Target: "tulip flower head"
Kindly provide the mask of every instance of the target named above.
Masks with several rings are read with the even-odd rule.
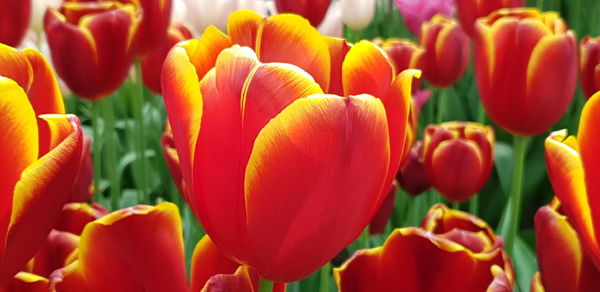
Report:
[[[230,16],[227,36],[213,27],[208,28],[199,40],[191,40],[181,43],[171,50],[163,66],[162,88],[173,137],[173,143],[178,159],[172,159],[173,165],[179,163],[187,201],[209,235],[227,257],[256,269],[261,276],[275,282],[297,281],[311,274],[359,236],[383,201],[403,157],[410,107],[411,82],[416,71],[405,71],[397,76],[385,53],[369,42],[361,42],[350,48],[344,40],[323,37],[305,20],[296,15],[282,14],[264,18],[249,11],[238,11]],[[354,214],[350,220],[345,214]]]
[[[286,0],[274,0],[276,8],[279,13],[292,13],[300,15],[305,18],[310,22],[312,26],[317,27],[322,21],[325,17],[330,5],[331,0],[316,0],[308,1]]]
[[[401,188],[409,194],[415,196],[420,194],[429,189],[431,185],[426,175],[422,157],[423,157],[423,143],[417,140],[411,149],[406,159],[402,165],[399,172],[398,171],[397,179]]]
[[[486,18],[479,19],[476,24],[475,51],[475,71],[481,101],[490,119],[503,129],[513,134],[531,136],[539,134],[547,130],[560,119],[567,109],[573,97],[577,75],[577,55],[574,31],[568,30],[564,22],[555,12],[541,12],[535,9],[521,8],[496,10]]]
[[[596,267],[600,271],[600,244],[597,238],[600,227],[600,194],[600,186],[598,181],[600,156],[598,156],[600,144],[598,128],[600,113],[600,94],[596,93],[586,103],[582,112],[578,132],[578,137],[568,136],[565,130],[552,132],[545,142],[545,151],[548,174],[549,178],[557,197],[561,203],[561,213],[565,214],[578,235],[584,250]]]
[[[421,49],[415,57],[417,61],[415,66],[423,71],[423,77],[434,86],[440,88],[450,87],[460,79],[465,73],[469,60],[469,39],[455,20],[446,18],[440,15],[436,15],[429,21],[423,24],[421,30],[420,43]]]
[[[82,3],[69,2],[62,5],[60,9],[49,8],[45,16],[45,28],[54,66],[58,74],[75,94],[81,97],[92,100],[98,100],[109,95],[119,88],[126,78],[136,53],[136,45],[135,38],[140,18],[135,6],[118,2]]]
[[[475,21],[479,18],[488,16],[493,11],[504,8],[512,8],[523,7],[525,0],[487,0],[483,1],[477,0],[456,0],[456,10],[457,16],[463,29],[470,37],[474,37],[476,32],[475,29]]]
[[[598,91],[600,90],[600,37],[596,38],[591,38],[587,36],[582,39],[580,46],[580,72],[582,88],[586,98],[588,99]]]
[[[374,40],[373,42],[381,47],[381,49],[385,51],[393,65],[396,72],[400,72],[409,69],[417,69],[416,57],[422,49],[416,44],[409,40],[403,39],[390,38],[382,41],[380,40]]]
[[[11,46],[17,46],[20,44],[28,30],[31,18],[32,6],[32,0],[4,0],[0,2],[0,43],[1,43]]]
[[[449,18],[452,17],[455,3],[455,0],[395,0],[395,4],[402,15],[404,19],[405,24],[411,33],[418,36],[422,33],[421,27],[423,23],[428,21],[438,14]]]
[[[450,122],[437,125],[430,125],[425,130],[423,140],[423,161],[426,173],[431,185],[447,199],[453,202],[462,202],[468,199],[481,190],[487,181],[491,172],[493,163],[495,138],[493,128],[470,122]]]
[[[439,204],[433,206],[422,222],[420,227],[407,227],[394,230],[385,242],[383,246],[371,249],[359,250],[339,268],[334,268],[334,276],[340,292],[358,291],[487,291],[511,292],[514,284],[514,276],[511,262],[507,254],[503,249],[503,242],[483,220],[467,213],[449,209],[443,205]]]

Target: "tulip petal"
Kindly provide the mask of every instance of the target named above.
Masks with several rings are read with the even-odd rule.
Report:
[[[260,24],[263,19],[262,16],[250,10],[239,10],[230,14],[228,19],[227,30],[232,42],[232,43],[247,47],[254,48],[256,44],[257,32]]]
[[[350,46],[345,39],[329,37],[325,37],[328,45],[331,61],[331,70],[330,83],[328,93],[343,96],[344,94],[342,67],[344,61],[347,54],[350,49]]]
[[[254,292],[254,290],[247,266],[240,266],[234,274],[220,274],[213,276],[207,281],[205,286],[202,288],[201,292]]]
[[[0,288],[0,292],[48,292],[48,279],[38,275],[24,272],[19,272],[5,285]]]
[[[180,217],[176,206],[171,203],[162,203],[154,207],[140,205],[116,211],[87,225],[82,234],[80,242],[79,264],[86,283],[94,291],[137,291],[142,287],[148,291],[187,291],[183,247],[183,242]]]
[[[328,95],[314,95],[307,98],[298,99],[267,124],[257,137],[246,169],[245,190],[249,238],[253,265],[263,277],[278,282],[288,282],[304,278],[328,261],[344,247],[357,238],[377,209],[373,197],[381,193],[387,171],[389,155],[385,110],[379,100],[367,95],[345,98]],[[319,246],[319,251],[314,250],[313,246]]]
[[[565,211],[575,229],[579,235],[587,249],[596,259],[600,259],[600,251],[598,247],[596,233],[594,229],[594,219],[591,213],[588,194],[586,187],[583,167],[579,153],[567,143],[562,142],[566,136],[566,131],[558,131],[551,134],[545,141],[545,152],[548,175],[556,195],[565,207]],[[592,117],[586,114],[586,119],[581,118],[580,128],[581,137],[586,134],[584,132],[585,125]]]
[[[65,292],[73,292],[90,291],[94,291],[87,284],[84,278],[81,267],[80,263],[81,262],[77,260],[65,267],[57,270],[52,273],[49,278],[50,283],[49,287],[50,291]]]
[[[199,291],[206,284],[210,286],[207,282],[212,277],[218,274],[233,274],[238,268],[240,266],[223,255],[214,244],[208,235],[205,235],[197,244],[194,250],[192,257],[190,277],[191,278],[190,291]],[[213,278],[213,282],[217,281]]]
[[[54,229],[71,233],[76,235],[80,235],[86,225],[91,222],[107,214],[108,212],[105,208],[97,203],[93,203],[89,205],[85,203],[70,203],[64,205],[62,211],[59,221],[54,227]]]
[[[530,289],[530,292],[545,292],[545,290],[541,281],[541,276],[540,272],[536,272],[532,278]]]
[[[259,27],[255,50],[260,61],[265,62],[276,62],[289,63],[298,66],[310,74],[326,93],[328,91],[331,66],[328,46],[324,37],[313,27],[309,24],[307,20],[297,15],[287,14],[278,14],[270,17],[263,21]]]
[[[189,57],[189,61],[194,65],[198,79],[201,80],[208,71],[215,66],[217,58],[221,51],[233,45],[232,44],[230,37],[224,34],[218,29],[211,25],[204,32],[199,41],[193,40],[185,43],[181,46],[185,48]]]
[[[38,130],[33,109],[22,89],[15,82],[8,78],[0,77],[0,114],[3,124],[0,128],[0,135],[7,144],[0,148],[0,167],[0,206],[4,206],[0,209],[0,255],[5,254],[5,244],[12,211],[14,191],[15,186],[21,177],[22,172],[32,163],[38,158],[38,139],[37,134]],[[13,275],[7,275],[6,279]]]
[[[81,127],[77,118],[71,115],[66,115],[61,117],[70,124],[72,128],[71,133],[59,144],[49,152],[24,170],[19,181],[15,187],[12,212],[10,219],[10,227],[7,238],[0,279],[5,279],[18,271],[35,253],[42,244],[50,231],[58,221],[62,210],[62,206],[66,203],[74,182],[79,164],[82,150],[83,140]]]
[[[361,41],[350,48],[342,65],[342,76],[344,92],[344,96],[363,94],[369,94],[379,98],[384,98],[387,94],[390,85],[394,79],[394,70],[392,65],[385,52],[375,45],[368,41]]]
[[[37,252],[32,261],[33,266],[31,272],[39,276],[49,277],[52,272],[56,270],[64,267],[69,264],[70,255],[75,251],[79,244],[79,236],[68,232],[52,230],[43,245]]]

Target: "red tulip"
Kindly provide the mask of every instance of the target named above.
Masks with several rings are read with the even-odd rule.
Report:
[[[461,202],[467,200],[481,190],[487,181],[491,172],[493,164],[495,138],[493,128],[470,122],[449,122],[438,125],[430,125],[425,130],[423,140],[423,161],[427,177],[433,187],[437,190],[447,199],[453,202]]]
[[[600,90],[600,66],[598,66],[600,63],[600,38],[591,38],[587,36],[582,39],[580,46],[580,71],[582,88],[586,98],[590,98],[595,93]]]
[[[418,69],[416,66],[416,60],[415,58],[422,49],[416,44],[409,40],[403,39],[399,39],[392,38],[382,41],[373,41],[383,49],[389,57],[392,64],[394,66],[395,72],[399,72],[403,71],[407,69]],[[418,89],[418,86],[415,87]]]
[[[505,130],[513,134],[531,136],[539,134],[547,130],[560,119],[567,109],[573,97],[577,75],[577,58],[574,31],[569,31],[561,18],[555,13],[523,8],[524,9],[505,9],[494,12],[486,18],[478,20],[476,24],[475,51],[475,71],[482,104],[491,120]]]
[[[79,236],[87,224],[108,214],[108,210],[96,202],[89,205],[85,203],[70,203],[65,205],[64,206],[59,220],[54,228],[59,231],[65,231]]]
[[[152,91],[158,94],[161,94],[160,76],[163,63],[170,49],[178,43],[192,38],[192,34],[187,27],[181,24],[172,24],[169,29],[166,41],[162,43],[162,46],[152,52],[141,61],[141,68],[142,78],[145,85]]]
[[[456,0],[457,16],[463,29],[470,37],[474,37],[476,33],[475,28],[475,23],[478,18],[487,16],[493,11],[504,8],[511,8],[522,7],[525,1],[523,0],[488,0],[484,1],[474,0]]]
[[[600,182],[598,178],[600,173],[598,167],[600,159],[598,150],[600,146],[598,127],[600,114],[600,94],[597,93],[589,99],[582,111],[578,133],[578,137],[568,136],[565,130],[553,132],[545,141],[545,151],[548,176],[555,192],[562,205],[561,212],[566,215],[569,221],[577,233],[583,249],[598,269],[600,269],[600,243],[597,237],[600,230]]]
[[[309,1],[287,0],[274,0],[276,8],[279,13],[294,13],[302,16],[310,21],[311,25],[317,27],[321,23],[325,16],[327,12],[331,2],[331,0],[313,0]]]
[[[227,36],[213,28],[207,29],[200,40],[193,40],[180,44],[170,51],[163,67],[162,87],[186,195],[192,209],[217,246],[230,258],[255,268],[261,276],[276,282],[295,281],[306,277],[332,258],[344,247],[357,238],[381,204],[403,157],[410,107],[410,86],[415,71],[406,71],[396,76],[385,53],[369,42],[361,42],[350,48],[344,40],[324,38],[304,20],[294,15],[277,15],[265,19],[247,10],[230,15]],[[323,94],[334,90],[345,97]],[[353,135],[351,140],[341,139],[347,135]],[[233,44],[249,46],[255,49],[239,47]],[[315,228],[295,228],[309,225]],[[350,179],[339,180],[340,175]]]
[[[402,165],[397,177],[400,187],[409,194],[415,196],[422,193],[432,187],[425,172],[425,168],[422,160],[423,154],[423,144],[421,141],[417,141],[411,149],[407,158]]]
[[[437,87],[442,88],[450,87],[460,79],[465,73],[469,60],[469,39],[462,29],[455,20],[446,18],[440,15],[436,15],[429,21],[424,23],[421,28],[420,45],[423,48],[417,53],[416,60],[416,67],[423,71],[423,76],[428,82]]]
[[[424,219],[420,227],[408,227],[394,230],[382,247],[357,251],[352,257],[339,268],[334,269],[334,276],[340,292],[359,291],[486,291],[511,291],[514,284],[514,277],[511,262],[503,248],[503,241],[495,235],[491,229],[483,220],[463,212],[449,209],[442,205],[434,205]]]
[[[126,78],[135,56],[135,42],[134,37],[137,30],[139,19],[135,6],[129,4],[123,5],[117,2],[103,2],[99,3],[66,3],[58,10],[49,8],[46,13],[44,23],[53,62],[58,74],[75,94],[81,97],[92,100],[98,100],[109,95],[119,88]]]
[[[541,207],[537,212],[535,216],[536,240],[536,248],[540,273],[534,281],[533,287],[541,288],[548,292],[588,292],[596,291],[600,284],[600,272],[593,264],[588,257],[583,251],[582,247],[575,231],[572,227],[567,218],[559,213],[559,202],[555,200],[550,206]]]
[[[31,0],[4,0],[0,2],[0,43],[2,43],[11,46],[18,46],[23,39],[28,29],[31,18],[32,2]]]

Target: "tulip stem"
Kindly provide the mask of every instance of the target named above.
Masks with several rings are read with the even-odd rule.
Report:
[[[439,92],[437,113],[436,120],[436,124],[439,124],[443,122],[443,113],[445,105],[445,101],[448,89],[441,89]]]
[[[100,136],[101,132],[100,125],[101,108],[99,102],[92,102],[92,122],[93,132],[92,151],[94,174],[94,196],[98,201],[101,194],[100,186],[101,176],[101,144],[101,140]]]
[[[273,282],[260,277],[259,284],[259,291],[262,292],[272,292],[274,284]]]
[[[479,203],[479,195],[477,192],[472,198],[469,203],[469,212],[474,215],[478,215]]]
[[[511,195],[509,199],[509,210],[508,214],[509,222],[509,231],[506,240],[506,249],[509,254],[513,255],[514,246],[520,221],[522,197],[522,182],[526,149],[529,138],[524,136],[514,135],[514,168],[512,182]]]
[[[456,202],[452,202],[451,204],[451,208],[455,210],[460,210],[460,203]]]
[[[118,167],[118,153],[117,142],[115,138],[116,133],[115,126],[115,115],[112,100],[115,96],[106,98],[102,101],[103,109],[103,114],[105,121],[104,139],[106,143],[107,167],[107,171],[110,183],[110,189],[111,207],[113,211],[119,208],[118,204],[120,197],[120,180],[117,169]]]
[[[367,226],[363,231],[360,236],[358,240],[359,247],[357,248],[362,249],[368,249],[369,247],[369,226]]]
[[[141,63],[136,61],[135,65],[137,86],[136,91],[133,95],[133,99],[132,103],[133,109],[133,113],[136,124],[136,133],[137,158],[138,172],[137,177],[139,180],[139,202],[149,203],[149,197],[148,182],[146,161],[145,152],[146,147],[145,140],[143,112],[144,92],[144,87],[141,75]]]
[[[330,288],[330,273],[331,267],[330,263],[326,263],[320,270],[320,292],[329,292]]]

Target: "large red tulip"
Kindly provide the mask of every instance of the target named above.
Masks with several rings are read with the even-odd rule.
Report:
[[[4,0],[0,2],[0,43],[1,43],[11,46],[18,46],[25,36],[30,24],[32,8],[32,0]]]
[[[522,7],[525,1],[526,0],[488,0],[484,1],[474,0],[456,0],[456,8],[457,16],[463,29],[468,35],[472,37],[476,35],[475,26],[475,21],[479,18],[488,16],[493,11],[504,8],[511,8]]]
[[[505,130],[513,134],[528,136],[538,135],[547,130],[560,119],[567,109],[574,95],[577,76],[577,52],[574,32],[568,29],[558,14],[551,12],[541,12],[535,9],[517,8],[497,10],[487,17],[478,20],[476,24],[475,51],[475,71],[482,104],[491,120]]]
[[[514,284],[514,277],[511,262],[503,248],[503,242],[483,220],[463,212],[449,209],[442,205],[435,205],[430,210],[419,227],[408,227],[394,230],[382,247],[357,251],[352,257],[339,268],[334,269],[334,276],[340,292],[361,291],[485,291],[511,292]]]
[[[568,136],[565,130],[553,132],[545,141],[546,161],[549,178],[556,194],[562,205],[561,213],[565,214],[578,235],[584,250],[596,267],[600,270],[600,243],[598,236],[600,229],[600,182],[598,178],[600,174],[600,158],[598,150],[600,146],[600,132],[598,126],[600,122],[600,94],[597,93],[589,99],[582,111],[578,133],[578,137]]]
[[[39,53],[33,50],[18,51],[0,44],[0,75],[5,76],[0,78],[0,118],[2,125],[1,130],[5,144],[0,150],[0,160],[3,161],[0,171],[2,178],[0,185],[0,238],[3,243],[0,247],[0,286],[18,272],[43,244],[46,237],[58,220],[63,206],[68,200],[74,189],[77,173],[80,168],[84,142],[79,120],[74,115],[64,115],[62,101],[54,76],[47,63]]]
[[[321,23],[325,16],[330,6],[331,0],[313,0],[309,1],[303,0],[274,0],[276,8],[279,13],[294,13],[302,16],[310,21],[311,25],[317,27]]]
[[[410,106],[410,88],[415,71],[407,71],[397,76],[385,53],[369,42],[361,42],[350,48],[344,40],[324,38],[302,18],[292,15],[277,15],[265,19],[247,10],[230,15],[228,36],[209,26],[200,40],[193,40],[180,44],[171,50],[163,66],[162,87],[188,203],[217,246],[229,257],[256,269],[261,276],[276,282],[296,281],[308,276],[355,239],[366,226],[383,200],[403,157]]]
[[[596,291],[600,284],[600,272],[593,264],[583,250],[580,242],[575,231],[569,222],[568,218],[559,213],[560,202],[554,200],[551,205],[541,207],[537,212],[535,216],[536,242],[536,249],[537,253],[539,270],[539,275],[533,279],[532,284],[537,289],[541,288],[548,292],[589,292]]]
[[[62,5],[60,9],[49,8],[46,13],[44,23],[53,62],[58,74],[71,90],[80,97],[92,100],[98,100],[111,94],[120,87],[126,78],[135,56],[136,50],[135,34],[138,28],[139,14],[134,5],[116,2],[84,3],[74,3],[70,2]]]

